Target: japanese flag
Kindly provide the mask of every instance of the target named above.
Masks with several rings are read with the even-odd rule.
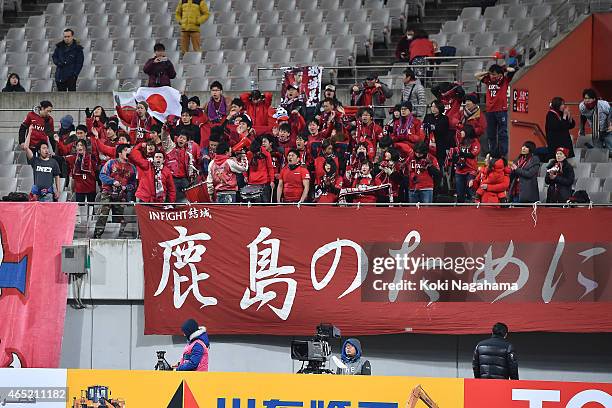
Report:
[[[144,101],[148,104],[148,113],[152,116],[163,123],[169,115],[181,116],[181,110],[180,100],[181,96],[178,90],[168,86],[163,87],[140,87],[134,95],[134,98],[137,102]]]

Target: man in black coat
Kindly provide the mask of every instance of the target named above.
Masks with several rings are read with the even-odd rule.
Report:
[[[64,41],[57,43],[52,57],[53,63],[57,66],[55,74],[55,78],[58,91],[76,91],[76,85],[78,76],[83,66],[84,59],[83,48],[74,38],[74,31],[70,29],[66,29],[63,33]]]
[[[509,379],[518,380],[518,363],[514,348],[511,343],[506,340],[508,332],[508,327],[503,323],[497,323],[493,326],[491,338],[479,342],[475,348],[472,365],[475,378],[491,379]]]

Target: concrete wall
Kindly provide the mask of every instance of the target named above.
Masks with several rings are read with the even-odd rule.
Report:
[[[144,320],[142,264],[139,240],[82,240],[74,243],[90,245],[91,273],[85,284],[84,298],[88,300],[88,308],[83,310],[67,309],[61,361],[62,368],[133,369],[152,369],[156,362],[155,350],[167,350],[167,360],[172,363],[179,359],[184,343],[183,337],[154,335],[144,336]],[[532,379],[590,381],[612,381],[612,333],[590,334],[523,333],[510,335],[518,351],[521,378]],[[378,375],[403,375],[445,377],[470,377],[473,346],[484,336],[464,336],[403,334],[380,336],[365,336],[361,338],[365,354],[372,362],[374,373]],[[300,365],[290,359],[289,346],[292,338],[283,336],[219,336],[211,333],[212,344],[210,366],[215,371],[270,372],[286,373],[298,371]],[[334,350],[339,350],[339,343],[333,343]]]

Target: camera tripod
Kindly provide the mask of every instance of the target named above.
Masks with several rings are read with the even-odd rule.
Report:
[[[299,371],[296,372],[299,374],[335,374],[332,370],[325,368],[323,368],[323,362],[319,361],[308,361],[306,367],[302,367]]]

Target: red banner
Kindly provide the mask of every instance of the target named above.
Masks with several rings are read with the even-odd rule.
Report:
[[[612,384],[608,383],[555,382],[551,381],[519,381],[497,380],[482,380],[466,379],[464,383],[464,408],[489,408],[493,406],[497,408],[599,408],[612,406]]]
[[[61,271],[61,247],[72,242],[76,215],[76,203],[2,203],[0,214],[0,232],[1,240],[0,263],[0,334],[0,367],[22,367],[57,368],[59,364],[65,316],[67,293],[67,278]]]
[[[488,332],[496,321],[505,321],[513,331],[612,332],[610,261],[610,231],[601,226],[612,224],[612,209],[554,209],[428,208],[237,207],[193,205],[170,211],[139,205],[137,210],[141,232],[145,275],[145,334],[178,334],[182,321],[192,317],[206,325],[213,334],[241,334],[311,335],[320,322],[332,322],[346,334],[385,334],[406,332],[463,334]],[[444,271],[416,268],[413,275],[382,256],[398,259],[407,254],[427,264],[430,255],[443,254]],[[463,281],[459,287],[439,285],[443,273]],[[419,287],[424,280],[429,286]]]

